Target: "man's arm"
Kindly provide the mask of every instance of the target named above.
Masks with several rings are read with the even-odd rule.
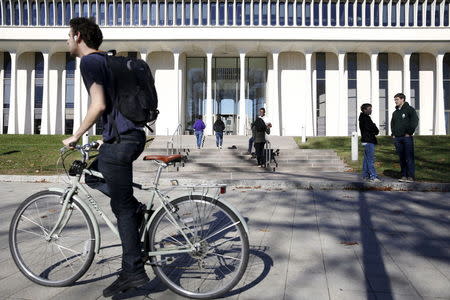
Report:
[[[78,130],[76,131],[74,135],[64,140],[63,141],[63,145],[68,146],[72,143],[76,143],[85,132],[89,130],[89,129],[97,120],[101,116],[103,112],[106,108],[106,104],[104,91],[103,86],[96,83],[93,83],[90,88],[91,103],[89,107],[86,115]]]

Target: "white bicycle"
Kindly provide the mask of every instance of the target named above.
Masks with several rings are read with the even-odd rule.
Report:
[[[162,170],[172,164],[183,161],[185,157],[181,155],[157,156],[153,155],[143,158],[159,164],[153,186],[147,188],[135,183],[134,187],[150,192],[140,230],[143,260],[152,267],[156,275],[173,291],[182,296],[199,299],[216,298],[231,290],[241,279],[247,267],[249,252],[248,229],[244,219],[235,208],[219,197],[227,190],[225,185],[176,186],[173,188],[186,190],[186,195],[172,199],[157,188]],[[20,204],[11,221],[9,233],[9,243],[12,256],[19,270],[30,280],[41,285],[55,287],[72,285],[89,269],[95,254],[101,250],[101,236],[95,212],[99,215],[113,232],[118,236],[117,228],[105,214],[80,180],[83,174],[87,174],[102,178],[102,174],[88,168],[88,154],[96,148],[99,144],[91,143],[81,146],[76,146],[74,150],[64,149],[61,154],[63,161],[71,151],[79,151],[83,159],[74,161],[69,169],[70,185],[65,188],[50,188],[32,195]],[[160,204],[158,208],[154,208],[155,198]]]

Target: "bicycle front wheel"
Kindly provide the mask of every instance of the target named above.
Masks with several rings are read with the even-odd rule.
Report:
[[[150,251],[165,251],[189,245],[186,238],[195,246],[196,250],[188,253],[170,254],[162,254],[150,258],[156,275],[173,291],[183,296],[198,299],[206,299],[218,297],[224,294],[234,287],[242,277],[247,267],[249,252],[249,246],[248,237],[243,225],[235,213],[221,202],[215,199],[198,195],[192,195],[179,198],[170,202],[176,212],[169,215],[164,209],[160,210],[153,220],[148,233]],[[185,237],[173,223],[173,218],[183,229]]]
[[[29,197],[19,206],[12,219],[9,232],[9,240],[10,250],[15,263],[21,272],[32,281],[40,285],[57,287],[70,285],[82,276],[87,270],[91,264],[95,254],[94,248],[95,244],[95,239],[93,225],[86,211],[75,199],[71,200],[66,215],[70,217],[64,227],[50,237],[50,232],[57,221],[62,208],[64,197],[62,193],[53,191],[41,191]]]

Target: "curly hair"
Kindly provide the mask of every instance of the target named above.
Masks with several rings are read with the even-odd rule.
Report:
[[[95,22],[95,18],[90,18],[78,17],[70,20],[70,26],[74,34],[79,32],[81,38],[89,48],[98,50],[103,40],[103,36],[99,26]]]

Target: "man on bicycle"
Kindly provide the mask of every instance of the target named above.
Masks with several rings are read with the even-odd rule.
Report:
[[[111,208],[117,219],[118,228],[122,244],[122,269],[117,280],[103,291],[104,297],[109,297],[128,289],[143,285],[149,281],[141,255],[141,248],[138,230],[138,209],[140,204],[133,195],[132,180],[132,164],[144,150],[145,142],[145,134],[142,127],[138,127],[134,123],[123,116],[114,106],[109,92],[111,81],[108,76],[106,53],[98,51],[103,39],[102,32],[93,19],[83,18],[75,18],[70,21],[70,30],[67,45],[71,55],[81,58],[80,69],[84,83],[91,98],[91,102],[86,115],[80,126],[73,136],[63,140],[63,144],[70,147],[75,144],[90,127],[101,117],[103,128],[102,138],[103,142],[99,149],[98,168],[106,182],[108,193],[111,198]]]

